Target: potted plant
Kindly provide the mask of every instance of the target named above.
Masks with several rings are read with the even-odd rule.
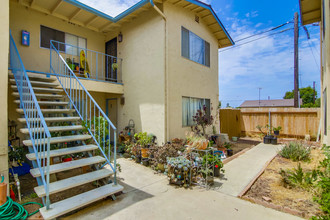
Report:
[[[144,158],[148,158],[149,154],[149,148],[152,143],[152,136],[148,135],[147,132],[145,132],[135,133],[134,138],[136,139],[136,143],[141,146],[141,157]]]
[[[280,130],[283,128],[280,126],[276,127],[273,128],[274,134],[274,135],[278,136],[280,132]]]
[[[269,127],[268,123],[265,127],[259,125],[255,127],[262,133],[263,137],[264,135],[263,140],[263,142],[266,144],[271,144],[271,142],[273,138],[273,136],[271,134],[272,129],[270,125]],[[267,132],[265,132],[264,133],[263,128],[266,128],[267,130]]]
[[[213,167],[215,177],[219,177],[220,175],[220,171],[223,172],[225,171],[221,168],[223,168],[223,164],[220,157],[217,155],[208,154],[204,156],[203,157],[203,161],[202,166],[205,167],[210,166],[208,167]]]
[[[62,157],[62,162],[67,162],[72,161],[72,159],[71,155],[64,155],[66,156]]]
[[[141,162],[141,149],[140,145],[136,144],[134,144],[131,149],[132,154],[136,162],[139,163]]]
[[[224,143],[224,147],[225,147],[227,152],[227,156],[232,156],[233,154],[233,150],[231,148],[232,145],[230,144],[232,143],[226,142]]]
[[[190,183],[190,179],[189,177],[191,166],[191,161],[186,158],[183,156],[179,156],[177,157],[171,157],[167,158],[167,174],[169,179],[169,183],[172,184],[180,185],[181,186],[188,187]]]

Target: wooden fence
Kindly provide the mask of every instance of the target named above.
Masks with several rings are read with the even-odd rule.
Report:
[[[286,137],[291,137],[302,138],[307,134],[314,138],[317,136],[320,120],[320,109],[318,108],[247,108],[243,109],[220,109],[220,131],[223,133],[228,133],[229,137],[236,136],[251,136],[260,133],[256,127],[259,125],[262,126],[269,124],[269,111],[270,113],[270,122],[271,126],[276,127],[280,126],[283,128],[280,132],[281,136]]]

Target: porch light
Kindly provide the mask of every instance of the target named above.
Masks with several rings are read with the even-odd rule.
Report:
[[[121,32],[120,32],[118,36],[118,41],[119,43],[122,42],[123,38],[123,36]]]

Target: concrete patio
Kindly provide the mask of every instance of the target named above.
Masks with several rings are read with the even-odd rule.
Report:
[[[104,200],[93,204],[71,215],[64,217],[63,219],[139,219],[218,219],[228,219],[233,220],[237,219],[252,220],[276,220],[280,219],[293,220],[297,220],[301,218],[284,213],[252,203],[224,193],[218,185],[213,189],[207,190],[203,188],[195,187],[191,189],[175,188],[177,187],[168,184],[167,177],[161,174],[157,174],[152,170],[127,159],[119,159],[118,161],[121,165],[123,171],[119,174],[120,184],[124,186],[124,193],[117,197],[117,201],[111,201],[111,199]],[[224,174],[230,176],[230,168]],[[235,176],[244,175],[241,173]]]

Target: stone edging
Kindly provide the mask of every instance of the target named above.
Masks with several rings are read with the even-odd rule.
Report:
[[[254,146],[250,148],[246,148],[236,154],[232,155],[234,156],[229,157],[224,160],[223,159],[223,164],[227,164],[229,162],[235,159],[239,156],[245,153],[249,150],[253,148],[254,147],[256,146]]]

